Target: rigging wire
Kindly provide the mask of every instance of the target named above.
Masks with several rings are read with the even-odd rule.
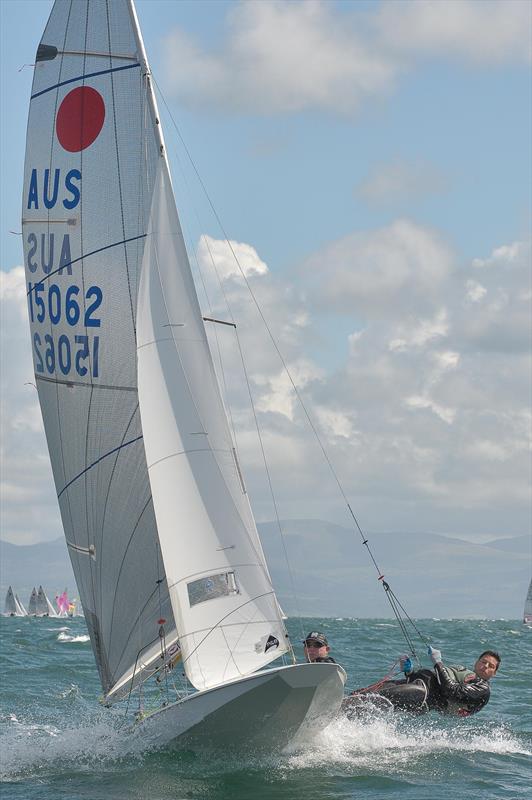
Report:
[[[403,615],[413,627],[421,640],[427,643],[428,641],[419,630],[385,580],[371,549],[369,543],[349,502],[339,478],[326,450],[319,434],[294,380],[287,364],[240,262],[227,233],[176,122],[170,110],[159,85],[153,78],[165,107],[194,172],[218,225],[229,248],[243,280],[267,332],[274,349],[289,380],[296,397],[303,411],[308,423],[342,497],[370,558],[378,573],[378,580],[381,581],[388,601],[412,655],[417,656],[412,640],[406,627]]]

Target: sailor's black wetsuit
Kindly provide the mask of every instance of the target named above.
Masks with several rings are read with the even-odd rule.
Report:
[[[336,661],[330,656],[326,656],[328,657],[319,657],[315,658],[313,662],[310,663],[336,663]]]
[[[434,665],[434,671],[438,685],[434,689],[434,707],[442,713],[463,716],[468,716],[478,712],[488,703],[490,696],[490,687],[488,682],[463,666],[452,666],[446,667],[441,661]],[[433,692],[429,692],[428,702],[430,703],[430,696]]]
[[[446,666],[438,661],[433,670],[423,669],[410,673],[405,680],[386,682],[377,693],[389,699],[395,708],[421,712],[429,710],[436,710],[444,714],[466,716],[479,712],[490,699],[490,684],[463,666]]]

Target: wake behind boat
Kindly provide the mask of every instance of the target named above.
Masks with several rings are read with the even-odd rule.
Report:
[[[187,736],[195,741],[223,747],[238,741],[287,742],[319,716],[321,729],[333,718],[341,704],[346,672],[337,664],[296,664],[261,546],[215,372],[175,204],[162,129],[136,13],[131,0],[56,0],[37,52],[29,114],[22,215],[28,301],[35,374],[65,535],[107,705],[127,696],[151,677],[167,678],[179,657],[187,678],[186,695],[145,717],[139,707],[140,729],[161,745]],[[293,663],[265,669],[282,656]]]

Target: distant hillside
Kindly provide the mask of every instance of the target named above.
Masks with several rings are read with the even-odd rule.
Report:
[[[0,543],[0,610],[3,611],[3,603],[5,594],[9,585],[17,592],[22,602],[26,604],[33,587],[42,584],[50,599],[65,588],[69,589],[69,595],[73,597],[77,595],[77,589],[64,538],[62,537],[53,541],[25,546],[18,546],[2,541]]]
[[[411,614],[420,617],[497,617],[520,618],[530,576],[530,558],[527,554],[528,536],[505,540],[505,548],[471,543],[434,534],[382,533],[369,536],[371,548],[390,585]],[[283,523],[284,539],[302,614],[334,616],[388,616],[391,611],[374,567],[358,533],[339,526],[314,520],[291,520]],[[269,523],[259,526],[264,547],[281,603],[287,613],[293,613],[295,607],[289,574],[277,525]]]
[[[391,586],[411,615],[419,617],[492,617],[520,618],[530,577],[531,566],[529,537],[524,536],[478,544],[434,534],[382,533],[369,536],[373,554]],[[289,615],[374,617],[391,615],[390,608],[378,576],[358,533],[333,524],[315,520],[291,520],[282,522],[284,546],[276,523],[262,523],[259,528],[271,575],[284,611]],[[65,586],[75,595],[75,583],[64,539],[26,547],[0,542],[0,603],[10,583],[25,603],[33,586],[41,583],[51,597]],[[291,574],[286,565],[285,547],[291,564]]]
[[[527,535],[523,536],[515,537],[508,539],[495,539],[485,543],[485,546],[505,551],[506,552],[519,553],[528,557],[530,563],[532,563],[532,537]]]

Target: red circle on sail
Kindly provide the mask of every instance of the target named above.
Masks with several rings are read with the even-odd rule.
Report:
[[[98,136],[102,128],[105,118],[105,106],[102,96],[93,88],[86,86],[74,89],[65,96],[58,110],[56,124],[56,130],[58,139],[63,148],[70,152],[78,152],[90,146]]]

